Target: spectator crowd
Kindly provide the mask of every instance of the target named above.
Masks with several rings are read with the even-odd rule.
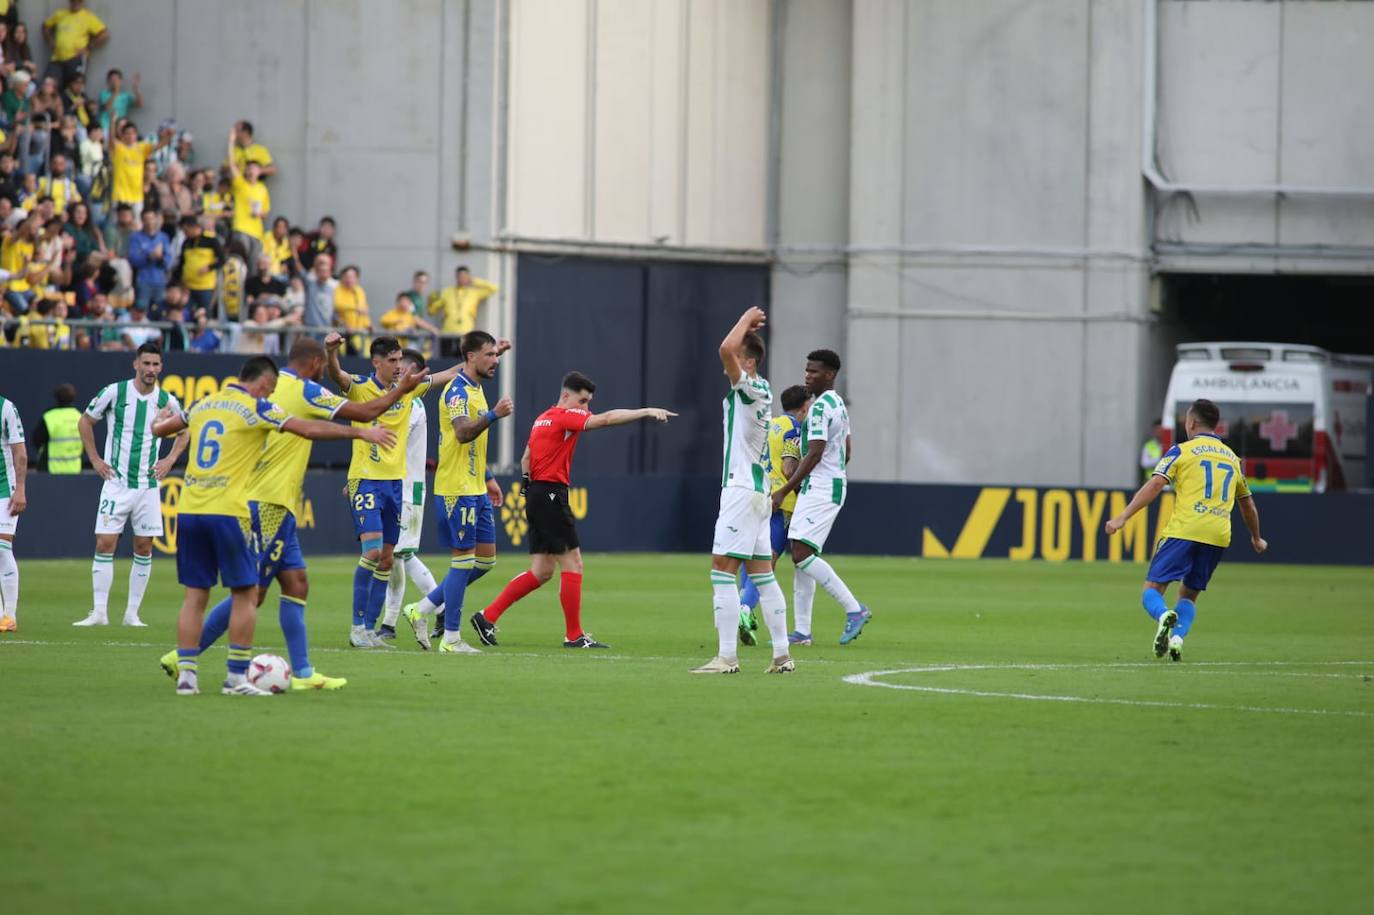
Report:
[[[224,141],[200,144],[218,164],[198,163],[196,139],[168,116],[145,134],[136,121],[145,114],[140,73],[109,67],[98,94],[88,83],[90,57],[113,38],[103,21],[80,0],[71,0],[42,23],[41,36],[50,57],[40,76],[18,0],[0,0],[0,348],[133,350],[146,341],[197,352],[277,353],[285,350],[294,334],[341,329],[352,352],[364,352],[373,333],[391,333],[430,353],[444,334],[442,350],[453,355],[454,336],[473,329],[477,307],[498,288],[458,267],[453,285],[430,292],[428,273],[416,271],[410,288],[395,295],[393,306],[374,320],[359,267],[340,263],[335,220],[326,214],[308,232],[272,210],[271,184],[279,167],[247,119],[232,124]]]

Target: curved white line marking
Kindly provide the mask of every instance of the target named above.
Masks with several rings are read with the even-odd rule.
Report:
[[[849,684],[928,693],[1021,700],[1203,710],[1220,710],[1325,716],[1374,717],[1374,712],[1351,710],[1312,709],[1124,699],[952,688],[883,682],[879,678],[897,675],[989,670],[1114,670],[1159,666],[1151,663],[1123,663],[1119,664],[1024,664],[938,665],[871,671],[842,677],[842,681]],[[1334,661],[1330,662],[1216,662],[1190,666],[1243,667],[1316,666],[1374,666],[1374,661]]]

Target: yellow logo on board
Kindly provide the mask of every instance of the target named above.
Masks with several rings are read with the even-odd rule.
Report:
[[[162,554],[175,554],[177,545],[178,507],[184,483],[183,478],[170,476],[163,479],[160,484],[160,508],[163,521],[163,535],[153,540],[153,547]],[[316,527],[312,500],[303,499],[296,520],[298,529]]]

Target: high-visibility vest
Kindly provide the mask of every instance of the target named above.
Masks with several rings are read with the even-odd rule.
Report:
[[[79,432],[80,411],[72,407],[56,407],[45,412],[43,418],[48,435],[47,453],[48,461],[48,472],[54,474],[80,474],[83,448]]]

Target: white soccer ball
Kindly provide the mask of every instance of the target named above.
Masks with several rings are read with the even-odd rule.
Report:
[[[282,657],[271,654],[259,654],[252,659],[247,674],[248,682],[259,689],[275,694],[286,692],[290,688],[291,670],[288,662]]]

